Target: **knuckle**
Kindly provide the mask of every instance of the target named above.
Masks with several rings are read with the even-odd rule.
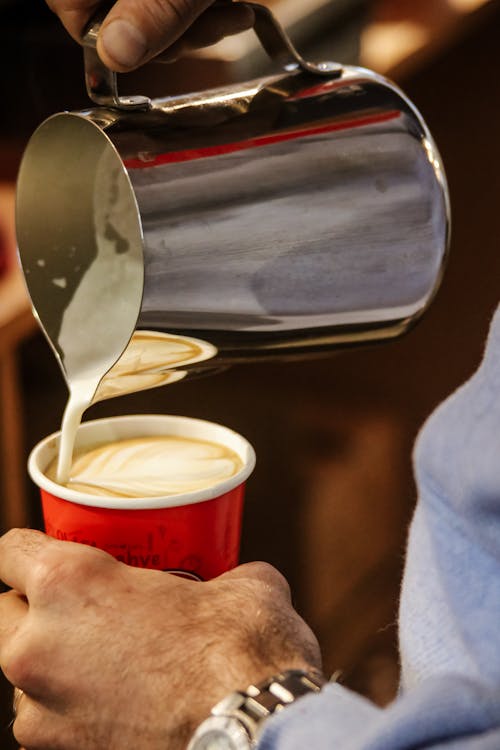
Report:
[[[271,564],[264,561],[253,561],[255,562],[250,562],[245,565],[245,570],[252,575],[259,578],[271,576],[277,571]]]
[[[19,528],[12,528],[3,535],[3,539],[7,541],[13,545],[11,546],[18,546],[23,543],[26,537],[26,533],[31,533],[25,529]]]
[[[43,597],[53,592],[60,585],[62,577],[62,570],[64,566],[64,560],[59,553],[55,553],[51,550],[46,550],[38,556],[38,558],[33,564],[31,571],[31,585],[37,595]]]
[[[33,650],[25,639],[18,636],[14,641],[9,644],[9,652],[7,657],[3,661],[2,666],[2,670],[10,683],[22,689],[29,689],[37,679],[39,668],[38,660],[33,652]]]
[[[176,24],[184,28],[194,20],[195,16],[195,3],[191,0],[153,0],[148,4],[147,9],[151,16],[153,21],[162,25],[167,21],[175,20]]]
[[[78,569],[79,578],[87,590],[90,582],[94,582],[98,583],[102,586],[109,588],[111,578],[117,576],[120,565],[113,556],[106,552],[93,547],[86,547],[87,553],[81,557]]]
[[[111,562],[115,562],[113,558],[106,553],[95,548],[79,545],[72,548],[68,545],[67,549],[48,549],[41,553],[32,570],[32,584],[38,595],[43,598],[49,598],[60,593],[62,589],[77,588],[80,583],[88,584],[90,579],[95,578],[97,574]]]
[[[196,3],[191,0],[167,0],[163,0],[163,5],[167,6],[169,12],[173,13],[181,23],[191,20],[194,16],[194,11]],[[197,4],[200,5],[199,1]]]
[[[242,595],[254,597],[259,600],[261,604],[271,606],[278,603],[283,604],[283,600],[289,604],[291,600],[290,587],[285,577],[269,563],[258,561],[244,564],[224,574],[215,580],[215,585],[229,586],[233,596],[238,592]]]
[[[275,567],[268,563],[258,561],[260,562],[253,562],[249,564],[249,572],[258,580],[265,585],[274,589],[278,589],[288,594],[290,593],[290,587],[286,578]]]
[[[111,566],[116,565],[117,561],[108,553],[96,547],[80,544],[76,544],[71,547],[71,555],[68,554],[66,559],[69,569],[76,575],[87,574],[85,575],[94,576]]]
[[[23,530],[19,528],[13,528],[9,530],[4,534],[4,539],[11,539],[15,541],[20,538],[23,532]]]

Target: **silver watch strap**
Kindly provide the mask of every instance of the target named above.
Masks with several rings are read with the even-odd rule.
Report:
[[[244,727],[249,736],[250,741],[254,742],[260,733],[263,721],[270,715],[282,709],[304,695],[319,692],[326,681],[322,677],[300,670],[287,670],[272,677],[257,685],[250,685],[245,692],[235,692],[228,696],[217,704],[211,711],[212,716],[231,717],[238,720]]]

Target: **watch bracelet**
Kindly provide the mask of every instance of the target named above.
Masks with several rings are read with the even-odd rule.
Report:
[[[221,701],[213,708],[211,714],[215,716],[229,716],[237,719],[245,728],[251,741],[256,739],[259,733],[259,729],[264,719],[281,710],[302,696],[312,693],[318,693],[327,681],[323,677],[301,670],[286,670],[256,685],[250,685],[245,692],[237,691]]]

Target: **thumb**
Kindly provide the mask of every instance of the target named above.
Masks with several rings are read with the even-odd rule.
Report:
[[[181,36],[207,7],[211,5],[213,0],[118,0],[107,15],[100,32],[97,45],[98,54],[106,66],[118,72],[125,72],[134,68],[147,61],[169,46]]]

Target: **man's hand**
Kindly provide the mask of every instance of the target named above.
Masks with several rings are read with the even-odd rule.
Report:
[[[117,0],[103,22],[97,45],[98,54],[107,67],[118,72],[126,72],[139,66],[168,48],[168,59],[174,59],[190,49],[208,46],[227,36],[248,29],[253,24],[253,12],[243,5],[228,2],[226,6],[210,7],[214,0]],[[49,6],[58,16],[68,31],[77,41],[81,41],[82,32],[101,3],[94,0],[47,0]]]
[[[288,584],[278,572],[265,563],[246,564],[207,583],[190,582],[166,573],[128,567],[103,552],[83,545],[56,541],[37,531],[13,530],[0,539],[0,577],[13,590],[0,596],[0,664],[9,681],[23,690],[13,728],[17,740],[27,750],[46,748],[53,750],[182,750],[196,727],[208,714],[212,706],[227,694],[287,668],[320,669],[320,655],[315,637],[291,606]]]

